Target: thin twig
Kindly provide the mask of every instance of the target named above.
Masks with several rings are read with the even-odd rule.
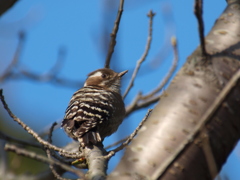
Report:
[[[124,0],[120,0],[119,8],[118,11],[116,19],[114,23],[114,26],[112,32],[110,36],[111,38],[109,46],[108,52],[105,63],[105,68],[109,68],[110,67],[110,63],[112,55],[113,54],[116,43],[116,39],[118,31],[121,18],[123,10],[124,2]]]
[[[152,30],[153,18],[155,14],[156,13],[153,13],[150,9],[150,11],[147,16],[149,17],[149,28],[147,42],[145,50],[142,56],[137,62],[136,66],[132,75],[132,77],[128,86],[123,96],[123,100],[126,97],[130,90],[133,86],[134,85],[134,81],[136,77],[141,65],[145,60],[149,52],[150,47],[152,39]]]
[[[70,179],[69,179],[61,177],[61,176],[56,170],[54,167],[54,163],[50,162],[49,165],[50,169],[55,177],[56,179],[63,180],[72,180]],[[57,124],[58,123],[54,122],[51,127],[49,131],[48,142],[51,143],[52,143],[52,135],[54,128]],[[53,150],[47,149],[46,148],[46,153],[49,159],[52,160],[53,160],[51,156],[51,154],[54,152],[50,152]],[[84,176],[83,172],[81,176],[84,177]]]
[[[8,167],[8,159],[9,161],[6,151],[4,149],[5,143],[6,145],[6,140],[0,140],[0,168],[1,166],[0,171],[0,177],[2,177],[6,176],[7,171]]]
[[[52,77],[53,79],[56,78],[56,77],[59,73],[61,70],[63,66],[63,64],[66,58],[66,49],[63,47],[61,47],[58,52],[58,57],[54,65],[45,75],[46,76]]]
[[[112,149],[109,153],[108,151],[108,155],[104,156],[104,157],[108,159],[110,158],[119,151],[121,150],[129,144],[133,139],[141,128],[144,123],[145,123],[149,116],[152,110],[153,109],[149,109],[143,120],[142,120],[138,126],[134,131],[127,139],[125,142],[124,142],[118,147],[113,150]]]
[[[61,180],[67,180],[69,179],[62,178],[60,174],[59,176],[59,173],[55,170],[54,165],[53,163],[49,163],[49,167],[55,178]],[[49,132],[48,141],[50,143],[52,143],[52,135],[54,128],[57,124],[55,121],[50,128]],[[47,156],[50,160],[52,159],[51,155],[51,151],[50,149],[46,149],[46,152]]]
[[[167,57],[171,52],[171,47],[170,49],[171,43],[170,45],[169,39],[174,35],[172,34],[176,34],[176,23],[174,20],[173,14],[172,7],[170,3],[163,3],[160,11],[161,13],[161,17],[163,21],[164,39],[162,43],[162,45],[157,53],[151,61],[150,64],[151,67],[155,67],[153,68],[155,69],[160,66],[163,61],[168,58]]]
[[[5,140],[10,141],[21,144],[21,145],[25,145],[34,147],[38,148],[42,148],[42,146],[38,144],[32,142],[21,140],[23,139],[18,139],[10,136],[0,131],[0,139],[4,139]]]
[[[34,131],[28,126],[24,123],[17,117],[12,113],[7,104],[5,101],[3,94],[3,90],[1,88],[0,90],[0,98],[4,107],[10,116],[15,121],[20,125],[22,126],[24,130],[25,130],[30,134],[41,144],[46,148],[51,149],[57,151],[62,155],[66,157],[73,158],[80,158],[83,156],[78,152],[73,152],[75,153],[65,151],[65,150],[56,146],[51,144],[48,142],[44,140]]]
[[[206,58],[208,55],[208,54],[205,47],[204,34],[204,24],[202,16],[203,12],[202,7],[203,3],[202,0],[195,0],[194,12],[196,17],[198,21],[199,31],[200,42],[201,44],[202,56]]]
[[[65,87],[78,88],[83,84],[83,81],[77,81],[69,79],[63,78],[59,78],[58,75],[63,66],[63,62],[65,59],[66,54],[66,50],[64,48],[60,48],[58,53],[58,57],[55,64],[53,66],[50,70],[45,73],[40,74],[38,73],[33,72],[29,70],[23,69],[20,68],[19,60],[22,50],[24,46],[25,35],[24,32],[20,32],[19,37],[19,42],[12,60],[8,66],[4,71],[2,75],[0,75],[0,82],[2,82],[10,78],[16,80],[22,79],[26,79],[41,82],[52,82],[53,84],[60,85]]]
[[[49,164],[51,163],[59,166],[67,171],[71,172],[79,176],[79,177],[83,177],[84,175],[81,171],[77,170],[74,169],[69,166],[62,163],[58,161],[56,161],[52,159],[50,159],[44,156],[31,151],[26,150],[11,144],[6,144],[5,146],[5,150],[7,151],[11,151],[16,153],[16,154],[31,158],[32,159],[33,159]]]
[[[19,35],[19,40],[16,51],[15,52],[14,56],[11,62],[0,77],[0,82],[2,82],[8,78],[13,74],[12,70],[15,68],[19,61],[20,56],[24,45],[25,39],[25,34],[24,32],[20,32]]]
[[[40,82],[51,82],[52,84],[59,85],[66,87],[77,88],[81,87],[84,81],[78,81],[65,78],[61,78],[54,76],[46,76],[46,74],[40,74],[33,72],[32,72],[28,70],[18,70],[21,72],[12,75],[11,79],[17,79],[15,80],[22,79],[26,79],[35,81]]]
[[[172,37],[171,39],[171,43],[173,48],[174,54],[173,63],[166,77],[161,82],[158,87],[148,94],[143,96],[142,97],[143,101],[145,99],[147,99],[153,96],[161,90],[162,90],[162,89],[169,81],[173,74],[176,69],[178,62],[179,59],[178,56],[177,42],[176,37]]]
[[[172,153],[171,156],[168,157],[166,161],[164,161],[158,169],[152,175],[151,179],[157,179],[162,178],[159,176],[163,175],[166,170],[171,164],[178,156],[187,146],[199,133],[203,131],[207,123],[211,120],[213,116],[216,112],[221,106],[224,101],[228,96],[231,91],[234,88],[239,86],[240,76],[240,68],[232,77],[221,91],[214,101],[211,105],[199,120],[198,122],[199,122],[194,128],[191,133],[189,133],[187,137],[184,141],[180,146],[176,148],[175,152]]]
[[[46,82],[53,81],[53,82],[57,79],[57,75],[58,75],[63,66],[63,63],[65,59],[66,53],[66,51],[63,47],[59,49],[58,53],[58,57],[54,65],[45,73],[39,75],[39,74],[34,73],[27,70],[21,69],[19,70],[21,74],[22,74],[26,77],[34,79],[39,81]]]
[[[43,129],[38,132],[39,136],[44,137],[49,135],[49,130],[52,126],[52,122],[51,124],[46,125]],[[57,125],[55,126],[54,127],[53,131],[61,127],[62,118],[60,118],[56,121]]]
[[[109,149],[115,146],[116,146],[121,143],[125,142],[129,137],[130,136],[126,137],[116,142],[105,147],[105,149]]]
[[[161,94],[151,97],[149,97],[143,100],[141,94],[138,94],[134,99],[131,104],[126,107],[126,112],[125,117],[129,116],[131,113],[135,111],[140,109],[145,108],[153,104],[154,103],[158,102],[164,94],[165,93]]]
[[[50,128],[49,131],[48,142],[51,143],[52,143],[52,135],[54,128],[57,124],[55,121]]]

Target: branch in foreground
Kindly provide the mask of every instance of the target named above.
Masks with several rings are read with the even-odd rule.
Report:
[[[0,3],[0,17],[2,15],[14,5],[15,5],[18,0],[1,0]]]
[[[133,87],[134,81],[136,77],[141,65],[145,60],[149,52],[150,47],[152,39],[152,30],[153,18],[155,14],[156,13],[153,13],[150,9],[150,11],[147,16],[149,17],[149,30],[146,47],[144,52],[142,56],[137,62],[135,69],[132,75],[132,77],[130,81],[129,85],[126,90],[123,96],[123,99],[125,99],[125,98],[129,92],[132,87]]]
[[[119,8],[118,11],[116,19],[114,25],[112,32],[110,36],[111,36],[110,45],[109,43],[109,48],[107,56],[105,63],[105,68],[109,68],[110,67],[110,63],[112,55],[113,54],[116,43],[116,39],[118,31],[121,18],[123,10],[124,2],[124,0],[120,0]]]
[[[164,161],[160,168],[157,169],[157,170],[152,176],[153,179],[158,179],[163,173],[167,168],[178,156],[187,146],[200,132],[204,132],[204,128],[208,122],[212,119],[212,117],[221,105],[231,91],[238,83],[237,83],[240,79],[240,68],[233,76],[223,89],[221,91],[210,107],[209,107],[205,113],[199,121],[200,123],[195,126],[194,128],[185,140],[177,149],[168,159]]]
[[[88,169],[88,171],[86,175],[87,178],[93,180],[102,180],[106,179],[106,173],[107,169],[108,159],[104,158],[104,155],[106,155],[106,152],[102,145],[102,144],[97,146],[93,145],[94,146],[90,149],[89,147],[86,147],[82,150],[87,161],[89,171]]]
[[[42,148],[43,147],[38,144],[32,142],[21,140],[23,139],[19,139],[9,136],[6,134],[0,131],[0,139],[4,139],[5,140],[10,141],[21,144],[21,145],[25,145],[34,147],[38,148]]]
[[[61,180],[69,180],[65,178],[62,178],[60,174],[55,170],[54,165],[53,163],[49,163],[49,167],[55,178]],[[50,128],[49,132],[48,141],[50,143],[52,143],[52,135],[54,128],[57,124],[55,121]],[[52,160],[51,154],[51,150],[50,149],[46,149],[46,152],[48,159]]]
[[[152,110],[153,109],[149,109],[143,120],[142,120],[138,126],[130,136],[129,136],[125,142],[124,142],[118,147],[113,150],[112,149],[109,153],[108,151],[108,155],[105,156],[105,158],[109,159],[119,151],[121,150],[129,144],[137,134],[138,132],[141,128],[148,118]]]
[[[73,158],[79,158],[83,156],[78,152],[73,152],[75,153],[68,152],[65,150],[56,146],[51,144],[48,142],[44,140],[34,131],[28,126],[24,123],[17,117],[12,113],[7,104],[5,101],[3,94],[3,90],[1,88],[0,91],[0,98],[4,107],[10,116],[15,121],[20,125],[22,126],[24,130],[25,130],[30,134],[41,144],[46,148],[51,149],[57,151],[62,155],[66,157]]]
[[[51,163],[59,166],[67,171],[72,172],[80,177],[82,177],[85,175],[82,172],[74,169],[69,166],[62,163],[58,161],[52,160],[54,159],[49,159],[46,157],[42,155],[37,154],[34,152],[28,151],[19,147],[18,147],[14,145],[6,144],[5,146],[5,150],[7,151],[11,151],[16,153],[16,154],[31,158],[48,164],[52,164]]]

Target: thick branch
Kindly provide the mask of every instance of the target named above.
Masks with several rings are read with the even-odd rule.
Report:
[[[219,172],[227,157],[240,137],[240,125],[239,121],[240,113],[239,109],[240,105],[240,87],[239,72],[235,74],[240,68],[240,36],[237,35],[240,33],[240,9],[232,7],[240,7],[240,0],[229,3],[230,3],[219,19],[215,23],[213,28],[205,39],[207,52],[209,53],[209,61],[202,62],[203,56],[201,47],[197,48],[192,54],[172,82],[166,91],[166,96],[161,96],[161,101],[157,104],[148,120],[144,125],[144,130],[138,133],[138,135],[126,150],[124,155],[120,162],[108,179],[145,179],[186,180],[211,180],[215,170],[214,165]],[[203,144],[202,128],[205,130],[209,137],[209,142],[210,146],[207,151]],[[212,154],[214,159],[210,161],[205,160]]]

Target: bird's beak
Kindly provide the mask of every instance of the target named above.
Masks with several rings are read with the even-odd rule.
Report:
[[[122,77],[124,75],[129,71],[127,70],[124,71],[119,73],[118,72],[118,77]]]

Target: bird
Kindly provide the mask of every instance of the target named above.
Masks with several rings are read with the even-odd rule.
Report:
[[[109,136],[114,133],[122,122],[125,116],[125,108],[123,99],[120,91],[121,79],[128,71],[128,70],[118,73],[108,68],[101,68],[89,73],[83,87],[76,91],[73,95],[65,112],[65,115],[61,125],[69,137],[73,138],[75,140],[80,142],[80,146],[83,147],[95,145],[103,141],[105,137]]]

